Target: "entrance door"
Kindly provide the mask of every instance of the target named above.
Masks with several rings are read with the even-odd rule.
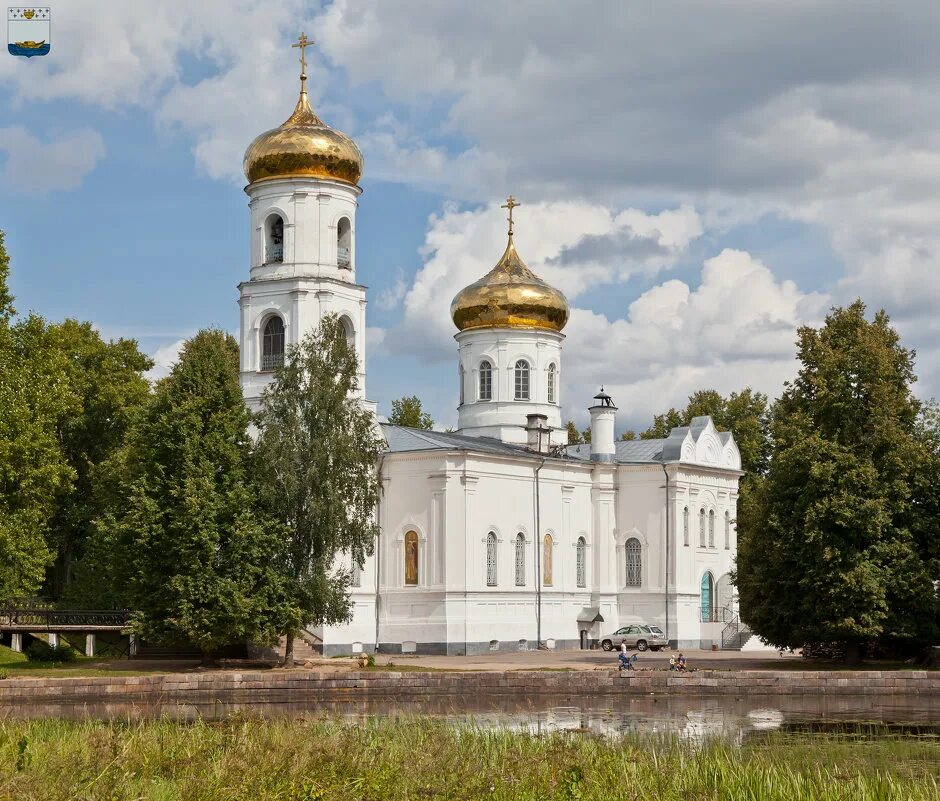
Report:
[[[584,629],[580,629],[580,650],[588,650],[588,631]]]
[[[712,622],[714,609],[714,580],[710,571],[706,571],[701,580],[701,622]]]

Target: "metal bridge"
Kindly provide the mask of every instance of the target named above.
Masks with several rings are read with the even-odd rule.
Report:
[[[23,634],[46,634],[50,645],[57,646],[59,634],[85,634],[85,655],[94,656],[96,634],[106,632],[125,633],[130,625],[131,610],[63,610],[40,604],[32,605],[0,607],[0,633],[10,633],[11,647],[14,651],[22,651]],[[135,638],[131,636],[131,652],[135,650]]]

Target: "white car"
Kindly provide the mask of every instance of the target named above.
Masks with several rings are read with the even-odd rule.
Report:
[[[601,645],[605,651],[611,651],[619,648],[624,641],[628,648],[634,648],[639,651],[653,650],[657,651],[666,646],[667,642],[664,634],[658,626],[651,626],[643,624],[632,624],[619,629],[614,633],[602,636]]]

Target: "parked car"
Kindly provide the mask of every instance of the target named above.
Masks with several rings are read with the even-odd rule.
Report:
[[[602,636],[601,645],[605,651],[611,651],[619,648],[624,641],[628,648],[634,648],[639,651],[653,650],[657,651],[666,646],[666,637],[659,627],[642,624],[632,624],[619,629],[614,633]]]

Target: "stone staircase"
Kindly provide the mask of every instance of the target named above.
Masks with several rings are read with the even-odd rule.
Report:
[[[294,659],[295,663],[302,663],[308,660],[319,659],[322,655],[322,641],[314,634],[306,630],[302,630],[295,635],[293,647],[294,649]],[[284,650],[286,643],[285,638],[281,637],[279,644],[279,655],[283,657]]]
[[[722,642],[721,646],[722,650],[737,651],[741,651],[754,634],[745,623],[740,621],[739,617],[735,616],[725,627],[722,633]]]

